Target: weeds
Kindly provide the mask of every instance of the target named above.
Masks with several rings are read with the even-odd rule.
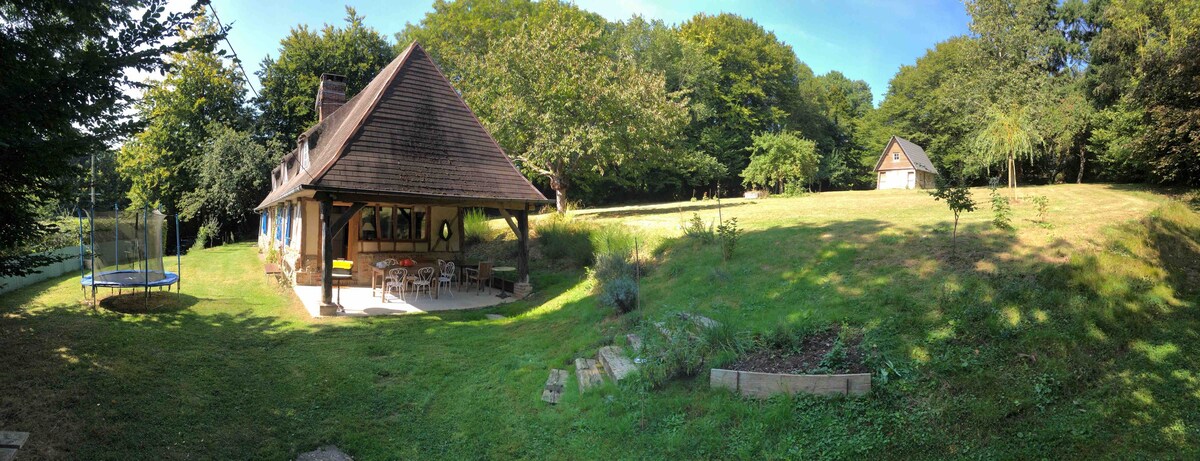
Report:
[[[993,216],[992,222],[995,227],[1002,230],[1012,230],[1012,210],[1010,202],[1008,198],[1003,196],[999,191],[999,177],[989,178],[990,199]]]
[[[482,209],[470,209],[463,213],[463,229],[465,242],[469,244],[479,243],[490,239],[491,231],[487,218]]]
[[[727,261],[731,259],[735,250],[739,239],[741,235],[741,231],[738,227],[737,222],[737,218],[730,218],[717,227],[717,233],[720,239],[723,259]]]
[[[713,224],[710,223],[706,224],[698,213],[693,213],[693,217],[681,225],[684,237],[690,239],[697,241],[703,244],[710,244],[715,241],[716,235]]]

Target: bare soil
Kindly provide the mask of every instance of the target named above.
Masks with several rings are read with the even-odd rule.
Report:
[[[819,370],[822,361],[835,346],[839,333],[839,328],[832,328],[825,331],[807,336],[803,339],[799,350],[765,349],[752,352],[740,357],[738,361],[726,367],[732,370],[771,373],[814,374],[818,371],[822,374],[870,373],[864,362],[865,356],[861,349],[861,336],[856,335],[844,341],[847,356],[831,369]]]

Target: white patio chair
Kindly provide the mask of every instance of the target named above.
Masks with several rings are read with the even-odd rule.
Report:
[[[444,262],[441,266],[441,272],[438,278],[439,293],[441,293],[442,287],[445,286],[450,294],[454,297],[453,282],[455,279],[455,266],[453,262]]]
[[[389,270],[387,275],[384,280],[384,291],[385,295],[395,290],[399,299],[403,301],[407,282],[407,270],[403,268],[395,268]]]
[[[432,281],[435,271],[434,267],[423,267],[417,270],[417,280],[413,281],[413,291],[416,296],[419,297],[419,292],[423,289],[429,296],[432,301],[433,298],[431,292]]]

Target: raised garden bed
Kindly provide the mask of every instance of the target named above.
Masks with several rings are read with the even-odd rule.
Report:
[[[864,395],[870,392],[871,376],[863,361],[863,354],[860,348],[861,337],[855,336],[839,341],[839,328],[832,329],[805,337],[795,349],[783,349],[769,348],[753,352],[744,356],[727,368],[715,368],[710,370],[710,386],[714,388],[726,388],[750,397],[766,398],[776,394],[787,394],[806,393],[820,395]]]

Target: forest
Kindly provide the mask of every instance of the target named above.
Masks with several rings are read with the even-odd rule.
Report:
[[[321,73],[346,75],[351,97],[413,40],[422,44],[517,165],[563,209],[574,206],[729,196],[750,188],[789,194],[874,187],[873,165],[889,136],[902,136],[924,147],[943,176],[976,186],[1006,175],[1010,183],[1125,182],[1200,186],[1200,8],[1197,0],[967,0],[971,33],[941,42],[892,77],[884,101],[875,102],[868,84],[834,71],[817,76],[804,62],[805,50],[793,48],[752,20],[731,14],[698,14],[678,25],[636,16],[615,23],[568,3],[554,1],[438,0],[421,22],[383,31],[368,27],[352,7],[339,23],[295,26],[256,74],[262,86],[249,93],[243,64],[226,53],[220,40],[230,29],[208,14],[203,1],[186,13],[166,13],[163,1],[5,3],[2,49],[19,56],[1,90],[7,100],[0,140],[10,165],[0,172],[3,220],[15,224],[0,234],[5,262],[28,252],[31,237],[51,233],[43,222],[88,200],[90,160],[94,157],[97,203],[154,207],[182,216],[187,234],[199,233],[197,241],[231,239],[254,228],[253,208],[269,188],[269,171],[316,119],[314,102]],[[130,80],[126,69],[161,71],[147,82]],[[0,273],[13,273],[20,266],[6,262]],[[93,27],[62,27],[88,20]]]

